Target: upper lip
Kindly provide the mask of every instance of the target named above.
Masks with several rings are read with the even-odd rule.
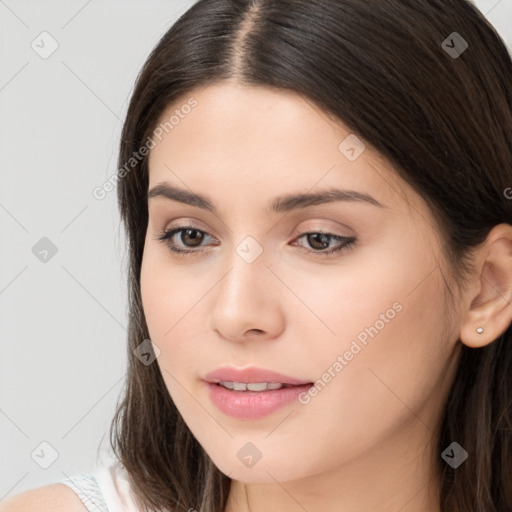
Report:
[[[233,367],[221,367],[207,374],[203,380],[211,383],[228,382],[259,383],[266,382],[270,382],[294,385],[308,384],[312,382],[295,378],[271,370],[252,366],[251,367],[240,369]]]

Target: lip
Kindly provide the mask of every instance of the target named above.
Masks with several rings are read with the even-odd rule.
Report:
[[[280,373],[265,369],[254,367],[239,369],[232,367],[222,367],[206,375],[203,379],[207,385],[210,398],[214,405],[223,413],[234,418],[246,420],[256,420],[267,416],[281,408],[296,401],[301,394],[307,392],[314,383],[287,376]],[[256,391],[236,391],[225,388],[218,383],[222,381],[227,381],[253,383],[264,382],[273,382],[285,384],[289,386],[274,390]]]
[[[298,385],[309,384],[312,382],[295,378],[270,370],[257,367],[250,367],[242,369],[238,369],[230,366],[226,366],[217,369],[207,374],[203,379],[207,382],[215,384],[219,382],[229,381],[251,383],[272,382],[293,385]]]

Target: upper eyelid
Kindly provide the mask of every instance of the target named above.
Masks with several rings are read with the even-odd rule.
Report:
[[[182,223],[179,222],[175,224],[171,222],[169,226],[164,228],[164,231],[169,231],[174,230],[191,228],[196,230],[201,231],[209,235],[209,236],[213,236],[208,229],[197,226],[194,221],[186,221]],[[337,229],[325,228],[311,228],[300,230],[301,233],[319,233],[323,232],[335,235],[337,234],[333,232]],[[300,231],[298,230],[294,230],[295,234]],[[348,235],[338,235],[341,236],[352,236],[347,234]]]
[[[203,233],[213,238],[218,238],[213,235],[206,229],[196,226],[194,222],[185,222],[184,224],[180,223],[176,224],[170,223],[172,224],[165,228],[164,229],[165,232],[173,231],[177,231],[189,229],[194,229]]]
[[[335,232],[337,230],[323,229],[316,229],[313,228],[309,229],[295,230],[292,235],[295,239],[300,238],[308,234],[314,234],[318,233],[330,235],[334,238],[338,238],[347,239],[355,238],[354,235],[348,234],[339,234]],[[168,238],[172,238],[182,231],[189,229],[193,229],[199,231],[203,233],[207,236],[216,240],[218,239],[208,231],[195,226],[194,223],[186,223],[182,224],[180,223],[175,225],[171,224],[167,229],[166,227],[163,231],[167,233],[174,231],[173,235]]]

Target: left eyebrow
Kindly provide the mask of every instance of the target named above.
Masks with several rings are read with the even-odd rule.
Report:
[[[352,190],[343,190],[335,188],[331,188],[317,193],[301,193],[285,195],[274,198],[269,204],[267,211],[278,213],[287,212],[298,209],[301,209],[326,203],[341,201],[366,203],[381,208],[388,208],[370,195],[360,192]],[[206,196],[175,187],[165,183],[159,183],[148,192],[148,199],[158,197],[164,197],[168,199],[204,209],[216,214],[217,210],[211,200]]]
[[[364,193],[352,190],[343,190],[335,188],[331,188],[317,193],[306,193],[281,196],[274,199],[270,205],[270,210],[276,212],[288,212],[292,210],[314,206],[321,204],[340,201],[353,202],[361,202],[373,205],[382,208],[388,208],[371,196]]]

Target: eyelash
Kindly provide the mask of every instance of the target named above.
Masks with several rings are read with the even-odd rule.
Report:
[[[351,250],[356,242],[356,237],[346,237],[322,231],[312,231],[300,234],[295,238],[298,239],[313,234],[319,234],[328,236],[332,240],[343,242],[343,244],[335,248],[321,251],[307,249],[302,246],[308,253],[312,253],[321,256],[326,256]],[[168,230],[164,230],[156,239],[165,244],[175,255],[183,256],[194,253],[199,253],[204,252],[204,249],[199,250],[189,249],[191,250],[177,249],[175,244],[170,243],[173,236],[188,229],[211,236],[207,233],[192,226],[171,226]]]

